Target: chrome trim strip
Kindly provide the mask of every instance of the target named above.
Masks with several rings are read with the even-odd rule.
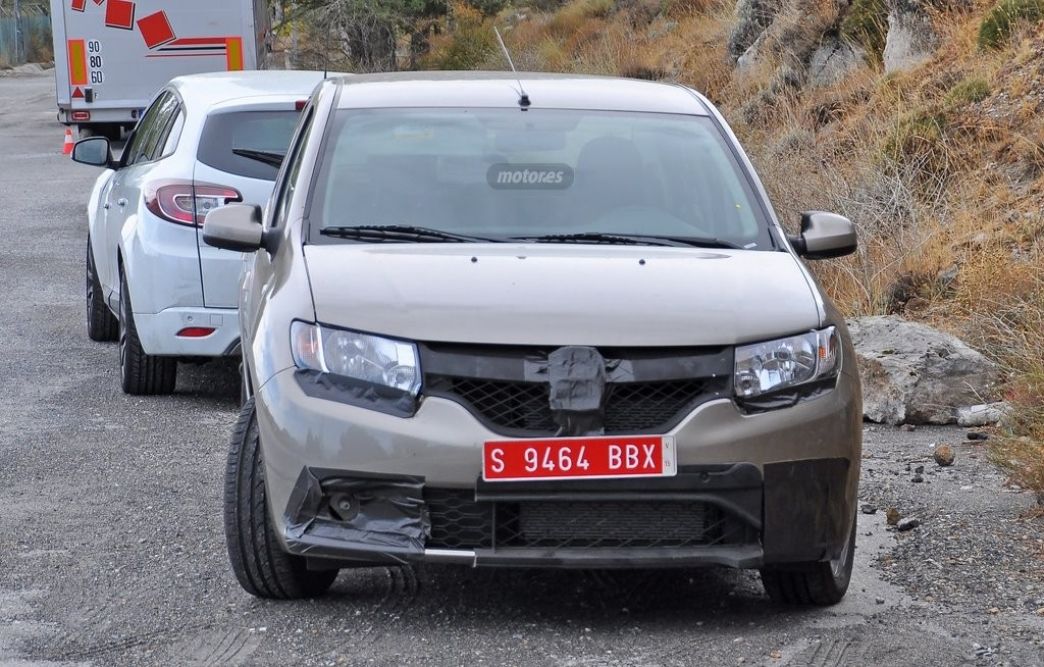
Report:
[[[439,562],[475,564],[476,556],[474,551],[466,550],[434,549],[424,549],[424,559]]]

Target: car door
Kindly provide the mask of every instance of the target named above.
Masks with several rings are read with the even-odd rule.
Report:
[[[160,94],[146,112],[129,139],[118,169],[112,179],[105,202],[104,239],[109,261],[104,270],[104,278],[109,285],[115,286],[115,291],[110,293],[110,305],[115,306],[118,295],[119,278],[116,257],[124,225],[129,217],[138,213],[143,198],[142,189],[152,164],[162,153],[168,136],[180,111],[179,99],[172,91],[166,90]]]

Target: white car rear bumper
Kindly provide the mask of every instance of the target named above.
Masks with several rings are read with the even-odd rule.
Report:
[[[161,356],[215,357],[239,354],[239,336],[238,313],[236,309],[203,308],[199,307],[175,307],[154,314],[134,313],[134,321],[142,346],[147,354]],[[178,336],[178,333],[188,328],[213,328],[213,332],[203,337]]]

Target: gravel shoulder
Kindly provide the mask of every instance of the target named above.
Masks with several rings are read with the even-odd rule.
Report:
[[[4,247],[0,254],[3,318],[0,322],[0,643],[0,665],[472,665],[819,665],[1044,665],[1044,519],[1026,517],[1033,497],[1008,487],[979,444],[968,443],[963,429],[867,427],[861,500],[875,513],[860,514],[856,573],[846,601],[826,611],[772,607],[751,573],[710,570],[631,573],[477,570],[455,567],[383,568],[343,572],[329,597],[311,602],[278,603],[255,600],[239,590],[228,568],[221,528],[221,478],[228,434],[238,410],[234,364],[211,364],[185,369],[174,397],[130,398],[118,390],[115,346],[88,342],[83,319],[84,204],[96,171],[61,157],[62,129],[54,122],[52,78],[38,75],[0,78],[0,150],[10,167],[0,171]],[[931,460],[931,446],[942,442],[956,444],[956,464],[941,470]],[[885,525],[889,507],[922,524],[902,534]],[[924,482],[911,482],[921,464]]]

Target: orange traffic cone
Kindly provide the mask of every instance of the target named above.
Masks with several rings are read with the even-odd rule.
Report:
[[[71,155],[73,151],[75,141],[74,143],[73,134],[71,128],[66,128],[63,149],[63,155]]]

